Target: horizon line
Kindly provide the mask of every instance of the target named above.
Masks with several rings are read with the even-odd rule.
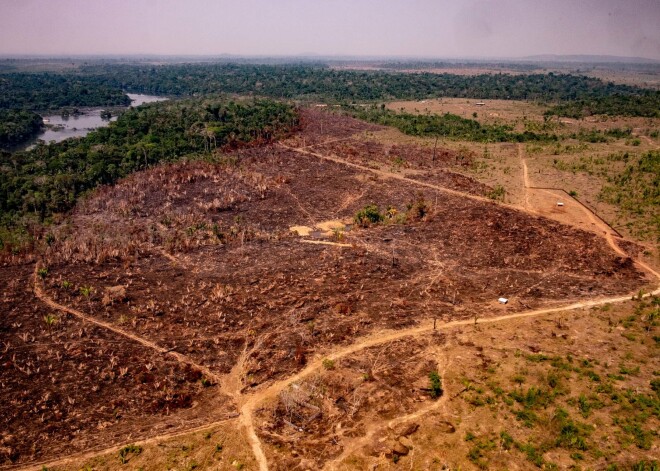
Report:
[[[627,56],[600,54],[547,54],[543,53],[521,56],[448,56],[404,55],[338,54],[322,54],[310,52],[291,54],[235,54],[231,53],[199,54],[141,53],[0,53],[0,59],[31,58],[51,58],[55,59],[78,58],[186,58],[213,59],[276,59],[351,60],[371,61],[384,60],[417,60],[426,62],[439,61],[472,61],[476,62],[491,61],[522,62],[578,62],[583,59],[592,62],[609,62],[650,63],[660,64],[660,59],[641,56]]]

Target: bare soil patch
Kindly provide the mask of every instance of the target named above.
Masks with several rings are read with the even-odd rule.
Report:
[[[467,193],[484,196],[491,192],[492,188],[460,173],[473,165],[473,159],[471,154],[452,151],[444,148],[436,148],[390,143],[382,143],[374,140],[360,139],[352,139],[332,142],[314,146],[314,150],[325,155],[340,157],[348,162],[392,172],[397,172],[412,179]]]
[[[632,292],[649,282],[629,258],[619,256],[598,236],[494,203],[464,197],[273,145],[238,150],[209,162],[187,162],[156,167],[127,178],[113,187],[99,189],[77,208],[70,220],[53,231],[53,241],[44,256],[43,282],[46,294],[56,301],[128,331],[162,348],[182,354],[219,375],[228,375],[240,361],[238,388],[247,394],[301,370],[310,358],[369,333],[412,326],[431,319],[447,320],[489,316],[593,297]],[[123,338],[62,315],[52,334],[56,346],[39,346],[51,333],[42,319],[48,312],[30,293],[32,265],[3,267],[2,274],[8,287],[4,302],[11,315],[1,320],[12,345],[1,355],[4,382],[24,395],[22,408],[8,411],[3,465],[32,462],[57,455],[80,435],[79,450],[112,440],[125,443],[154,430],[184,428],[203,420],[212,421],[238,411],[229,391],[207,382],[201,372]],[[348,162],[390,162],[393,148],[356,138],[378,128],[330,112],[304,111],[300,143],[319,144],[313,151],[346,157]],[[462,168],[452,151],[441,151],[437,166],[427,166],[429,151],[398,145],[395,153],[415,171],[426,170],[429,180],[480,195],[485,187],[446,170]],[[331,220],[349,221],[368,204],[400,216],[342,232],[342,246],[305,244],[291,226],[315,226]],[[403,384],[420,382],[432,359],[422,355],[415,366],[404,358],[383,379],[387,395],[381,402],[383,417],[393,417],[395,404],[415,412],[420,394],[405,397]],[[322,379],[344,396],[352,386],[366,395],[379,394],[370,383],[357,381],[373,351],[346,361],[346,383],[331,369]],[[15,367],[11,348],[19,335],[34,336],[30,363]],[[53,386],[58,401],[41,413],[34,399]],[[381,354],[394,358],[409,347],[411,359],[419,355],[412,342]],[[342,450],[322,442],[321,461],[335,456]],[[346,428],[360,434],[362,420],[359,415],[346,422]],[[16,442],[19,436],[39,438],[40,449]],[[277,421],[263,430],[280,435],[285,425]],[[337,403],[327,405],[326,414],[345,414]],[[55,362],[58,354],[68,354],[66,368]],[[56,412],[66,411],[71,422],[63,422]],[[36,420],[19,420],[20,414],[34,414]],[[507,306],[496,303],[499,296],[510,298]],[[313,439],[327,433],[320,424]],[[40,371],[39,379],[20,370]],[[56,381],[42,376],[46,368]],[[115,424],[99,429],[98,422]]]
[[[0,465],[22,463],[87,449],[100,444],[106,445],[126,438],[151,435],[180,425],[183,420],[190,426],[224,414],[217,406],[219,393],[203,386],[199,372],[175,362],[170,358],[100,328],[82,323],[75,317],[50,310],[35,300],[31,291],[31,265],[0,269],[0,281],[3,287],[1,328],[3,333],[0,353],[1,379],[4,400],[0,407]]]

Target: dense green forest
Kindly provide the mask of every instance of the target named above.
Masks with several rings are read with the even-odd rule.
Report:
[[[338,102],[373,101],[443,97],[531,100],[558,104],[575,101],[590,103],[592,109],[613,114],[627,114],[637,116],[656,116],[660,107],[660,92],[626,85],[607,83],[595,78],[564,74],[531,74],[527,75],[485,74],[470,76],[450,74],[416,73],[398,73],[379,71],[335,70],[319,65],[189,64],[154,66],[116,65],[84,67],[81,72],[114,87],[134,92],[185,96],[219,92],[291,99],[309,99]],[[579,104],[577,108],[554,107],[549,113],[562,114],[590,113],[589,108]]]
[[[289,131],[299,123],[296,110],[288,105],[268,100],[234,101],[209,98],[157,103],[130,109],[115,122],[84,137],[50,145],[40,144],[32,151],[3,155],[0,176],[0,227],[4,228],[5,238],[10,238],[11,232],[7,228],[20,228],[27,218],[41,222],[53,214],[69,210],[80,194],[101,184],[109,184],[135,171],[159,162],[176,160],[184,155],[209,152],[215,147],[232,146],[256,140],[266,141]],[[7,245],[0,235],[0,245]]]
[[[595,78],[564,74],[485,74],[470,76],[452,74],[412,73],[373,71],[336,70],[322,65],[298,64],[279,65],[233,64],[228,63],[206,64],[131,65],[115,64],[85,66],[75,73],[10,73],[0,74],[0,109],[44,110],[71,107],[126,105],[130,103],[125,91],[159,95],[192,96],[221,93],[279,98],[329,101],[339,103],[444,97],[531,100],[555,105],[547,113],[575,117],[601,113],[639,116],[658,116],[660,108],[660,92],[631,86],[607,83]]]
[[[40,131],[43,125],[42,118],[37,114],[33,112],[24,110],[6,110],[0,109],[0,146],[5,145],[18,143],[26,140]]]
[[[450,139],[480,142],[516,142],[539,141],[557,141],[557,136],[553,134],[543,134],[527,131],[521,133],[513,131],[510,126],[500,125],[484,125],[475,120],[467,119],[448,113],[442,115],[434,114],[414,114],[402,112],[395,112],[382,107],[373,106],[368,108],[362,107],[348,106],[344,108],[353,116],[359,119],[382,125],[395,127],[406,134],[416,136],[437,136]]]
[[[34,136],[42,129],[42,119],[33,111],[59,110],[66,107],[80,107],[130,105],[130,99],[122,90],[104,84],[102,80],[96,78],[73,75],[62,75],[49,73],[31,74],[8,73],[0,75],[0,145],[14,144],[22,142]]]
[[[74,75],[63,75],[50,73],[28,74],[9,73],[0,75],[0,109],[21,109],[37,111],[58,110],[65,107],[78,107],[111,106],[119,105],[126,106],[130,105],[130,99],[121,89],[105,84],[103,79],[99,78]]]

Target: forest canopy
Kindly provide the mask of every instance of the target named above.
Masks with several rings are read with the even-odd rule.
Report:
[[[594,114],[603,114],[654,117],[660,116],[660,92],[627,85],[607,83],[595,78],[565,74],[484,74],[468,76],[444,73],[402,73],[387,71],[336,70],[322,65],[297,64],[273,65],[220,63],[216,64],[187,64],[147,65],[111,64],[86,66],[77,71],[64,73],[0,73],[0,109],[43,111],[74,107],[109,106],[127,106],[131,103],[126,92],[185,97],[222,93],[286,99],[342,103],[369,102],[443,97],[526,100],[553,105],[546,114],[578,118]],[[24,125],[14,136],[26,135],[35,129]],[[0,116],[0,123],[7,123],[6,117]]]
[[[528,100],[561,105],[551,109],[548,113],[571,116],[604,113],[637,116],[656,116],[660,107],[660,92],[627,85],[608,83],[596,78],[566,74],[530,74],[526,75],[496,74],[465,75],[424,73],[402,73],[379,71],[336,70],[320,65],[190,64],[159,66],[113,65],[88,66],[82,69],[82,73],[110,86],[133,92],[177,96],[198,95],[217,92],[289,99],[308,99],[342,103],[448,97],[490,99]]]
[[[14,144],[25,141],[41,130],[43,125],[41,116],[33,112],[25,110],[6,110],[0,109],[0,145],[7,145]]]
[[[124,106],[130,105],[130,99],[122,90],[105,84],[99,79],[74,75],[63,75],[48,73],[37,74],[17,73],[0,74],[0,146],[11,145],[26,141],[37,134],[43,128],[42,119],[36,112],[60,110],[66,107]]]
[[[291,106],[269,100],[232,101],[211,98],[156,103],[131,109],[107,127],[98,129],[83,138],[73,139],[50,145],[40,144],[31,151],[5,155],[2,160],[6,163],[0,173],[0,226],[11,227],[26,217],[42,222],[52,214],[68,211],[82,193],[99,185],[112,183],[133,172],[163,161],[174,161],[189,154],[207,153],[217,147],[235,146],[254,141],[267,141],[287,133],[298,125],[297,111]]]
[[[119,88],[106,84],[103,79],[69,74],[64,75],[51,73],[32,74],[28,73],[10,73],[8,74],[0,74],[0,109],[18,109],[38,111],[58,110],[65,107],[124,106],[129,106],[130,98]]]

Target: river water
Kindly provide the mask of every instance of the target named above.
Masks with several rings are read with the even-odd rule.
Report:
[[[28,150],[34,146],[40,140],[50,143],[52,141],[59,142],[72,137],[82,137],[97,128],[106,126],[117,118],[113,116],[110,120],[101,118],[100,114],[105,108],[87,108],[81,110],[82,114],[74,116],[64,117],[58,114],[54,115],[42,115],[42,116],[47,127],[39,134],[32,139],[10,149],[9,150],[14,152],[19,151]],[[140,94],[131,94],[127,94],[132,101],[131,106],[136,107],[146,103],[150,103],[167,100],[167,98]]]

